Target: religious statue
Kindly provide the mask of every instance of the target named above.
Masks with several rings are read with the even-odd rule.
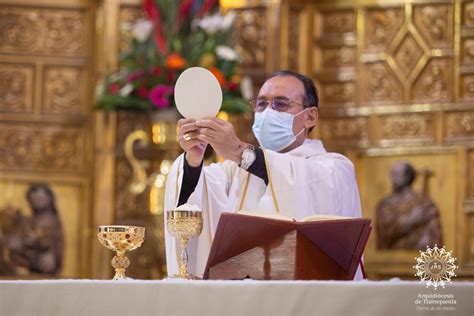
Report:
[[[424,181],[422,193],[415,192],[412,187],[416,174],[415,170],[408,162],[398,162],[393,165],[391,172],[392,184],[393,190],[392,194],[385,198],[378,204],[376,212],[377,234],[377,245],[379,249],[410,249],[417,250],[425,248],[427,246],[442,245],[442,235],[439,210],[429,196],[427,186],[427,178],[431,175],[429,171],[423,170]]]
[[[60,272],[61,268],[63,253],[63,236],[62,227],[58,212],[56,208],[54,194],[47,184],[34,184],[30,186],[26,196],[32,211],[32,216],[25,216],[18,210],[8,207],[0,213],[1,217],[0,262],[0,273],[4,275],[18,275],[41,274],[56,275]]]

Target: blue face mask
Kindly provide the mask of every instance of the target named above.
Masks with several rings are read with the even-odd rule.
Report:
[[[256,112],[253,126],[252,127],[253,132],[259,143],[264,148],[278,152],[284,149],[293,143],[300,134],[304,132],[305,128],[304,128],[294,136],[293,125],[294,117],[306,111],[306,109],[295,115],[285,112],[280,112],[269,108],[261,112]]]

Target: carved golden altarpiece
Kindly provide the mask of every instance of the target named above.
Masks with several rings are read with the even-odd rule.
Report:
[[[30,211],[25,196],[26,190],[31,182],[47,182],[55,193],[58,209],[63,223],[65,244],[62,277],[88,276],[91,272],[90,267],[91,231],[93,170],[92,95],[94,88],[94,54],[96,7],[95,1],[14,1],[2,0],[0,4],[0,209],[9,204],[26,212]]]
[[[236,38],[243,61],[241,72],[252,76],[257,88],[273,70],[288,68],[310,75],[317,82],[321,100],[321,123],[314,135],[322,138],[328,149],[344,152],[354,161],[360,188],[364,215],[372,217],[379,200],[390,192],[389,168],[395,160],[408,160],[417,168],[430,168],[434,174],[430,182],[430,195],[439,207],[446,247],[458,258],[459,277],[474,277],[474,1],[377,1],[373,0],[341,1],[305,1],[221,0],[223,10],[234,9],[238,13]],[[24,191],[30,181],[48,181],[56,193],[66,235],[66,253],[63,276],[110,278],[109,254],[101,248],[94,237],[97,224],[123,223],[147,225],[149,247],[142,247],[133,254],[130,277],[157,278],[163,274],[163,258],[160,227],[160,192],[150,186],[138,196],[129,190],[135,175],[124,149],[126,138],[136,130],[145,130],[150,142],[160,131],[152,129],[147,115],[136,113],[93,113],[94,84],[101,79],[106,71],[117,69],[118,52],[127,45],[120,37],[120,24],[141,17],[140,0],[61,0],[19,1],[3,0],[0,5],[0,197],[0,206],[7,200],[27,210]],[[413,277],[414,252],[376,251],[373,233],[365,257],[368,275],[374,278]],[[164,171],[161,160],[173,160],[174,147],[165,156],[161,150],[144,167],[148,173]],[[249,126],[251,116],[231,120],[242,120]],[[243,137],[251,138],[248,130]]]

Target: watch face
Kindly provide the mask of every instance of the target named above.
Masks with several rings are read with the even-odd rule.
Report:
[[[254,159],[255,161],[256,155],[254,151],[250,149],[245,149],[242,155],[242,157],[245,161],[252,162],[253,162]]]

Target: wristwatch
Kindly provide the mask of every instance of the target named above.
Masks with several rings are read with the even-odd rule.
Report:
[[[255,148],[256,147],[250,144],[247,144],[247,148],[242,152],[241,159],[241,163],[240,161],[239,167],[245,170],[246,170],[252,165],[256,158]]]

